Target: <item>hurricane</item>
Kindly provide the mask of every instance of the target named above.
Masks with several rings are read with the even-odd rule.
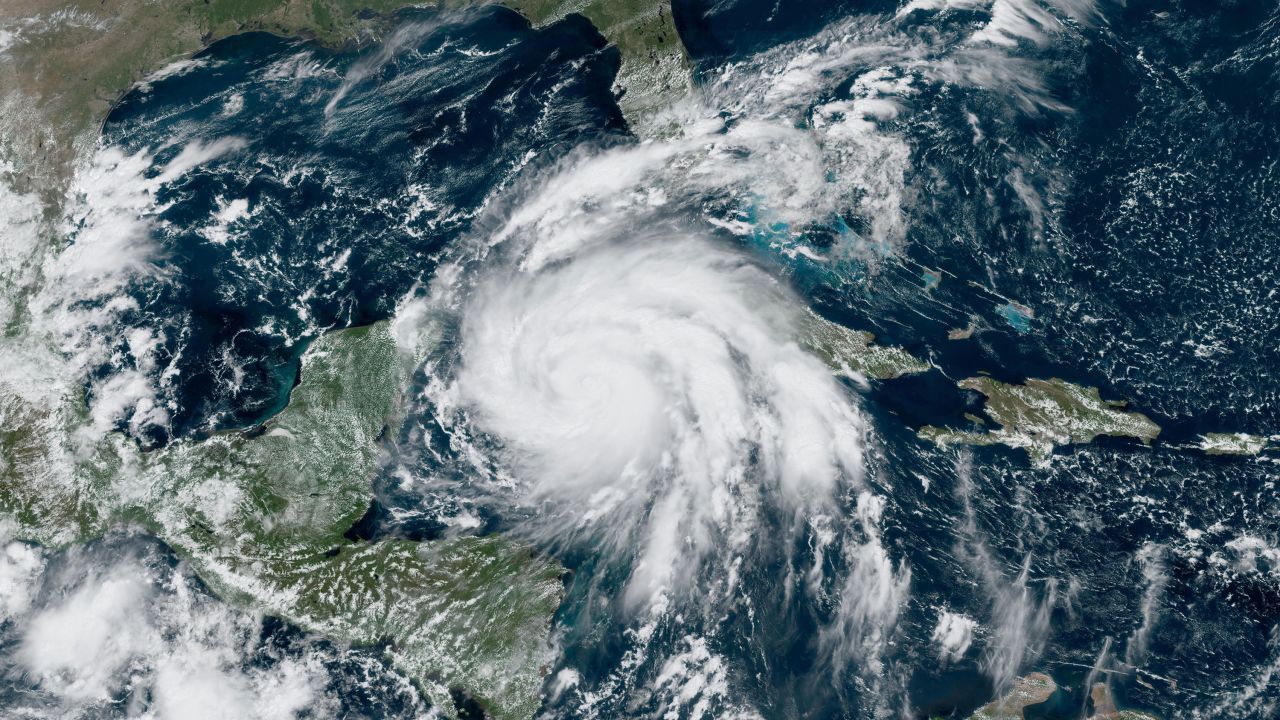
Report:
[[[634,150],[576,155],[518,185],[473,236],[474,249],[440,271],[435,282],[403,299],[395,329],[407,355],[426,357],[420,414],[435,423],[455,456],[467,464],[466,504],[509,517],[515,532],[548,549],[587,554],[626,579],[619,591],[594,587],[591,602],[616,608],[636,642],[631,663],[676,662],[647,651],[648,638],[678,617],[713,634],[716,618],[741,600],[744,587],[768,575],[781,591],[826,593],[838,573],[827,554],[850,551],[835,564],[853,574],[844,620],[834,619],[826,654],[832,663],[876,653],[889,634],[910,573],[892,565],[878,541],[878,516],[874,509],[846,519],[840,507],[851,498],[870,508],[882,502],[863,478],[868,429],[853,381],[841,377],[806,344],[815,318],[800,295],[769,272],[767,259],[717,239],[673,198],[638,191],[640,177],[661,165],[632,162]],[[457,493],[453,472],[423,472],[415,435],[401,445],[413,493]],[[629,181],[623,200],[600,208],[601,196]]]
[[[617,591],[592,581],[581,603],[615,611],[628,648],[602,682],[626,702],[680,707],[682,687],[707,705],[733,701],[710,682],[726,663],[713,649],[730,640],[718,626],[743,603],[786,615],[807,603],[818,627],[811,646],[816,669],[861,675],[868,708],[887,708],[902,687],[883,660],[911,591],[912,565],[883,546],[881,527],[887,503],[866,465],[879,440],[860,405],[867,378],[825,362],[815,350],[815,324],[824,321],[801,293],[812,277],[838,272],[875,273],[904,243],[910,138],[883,125],[902,116],[922,90],[940,81],[988,94],[1014,115],[1061,111],[1045,94],[1035,65],[965,36],[938,43],[905,28],[857,19],[723,68],[693,95],[649,122],[672,130],[639,144],[584,146],[553,162],[531,167],[494,199],[431,281],[400,300],[396,332],[407,355],[424,359],[419,413],[430,427],[400,441],[399,491],[434,498],[453,494],[444,523],[465,528],[491,512],[542,548],[587,557],[596,571],[626,578]],[[1025,577],[1004,579],[990,556],[979,561],[1007,630],[992,646],[991,675],[1006,685],[1030,648],[1021,616],[1039,611],[1016,594]],[[576,686],[559,692],[560,701],[587,715],[611,712],[593,692]],[[679,625],[685,629],[673,655],[652,640]],[[824,695],[811,677],[800,677],[797,691]],[[564,668],[564,683],[582,683],[577,668]],[[1030,34],[1032,25],[990,31]]]
[[[477,429],[498,439],[514,475],[528,480],[529,500],[569,504],[576,524],[609,526],[609,546],[640,548],[627,595],[645,599],[699,574],[696,563],[714,546],[732,548],[749,540],[754,506],[763,501],[778,501],[789,515],[829,511],[834,494],[860,480],[863,421],[827,367],[796,345],[798,302],[747,261],[693,238],[647,240],[642,235],[580,253],[568,262],[487,276],[463,312],[460,365],[453,388],[458,406],[473,414]]]
[[[392,0],[158,4],[111,0],[100,9],[36,0],[0,13],[0,707],[31,718],[419,718],[561,719],[1044,718],[1073,720],[1271,717],[1280,701],[1280,509],[1273,493],[1280,438],[1277,158],[1280,139],[1276,10],[1262,3],[1111,2],[1107,0],[620,0],[414,4]]]

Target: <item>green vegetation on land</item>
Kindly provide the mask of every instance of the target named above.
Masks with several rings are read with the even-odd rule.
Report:
[[[457,538],[427,543],[395,541],[352,543],[342,536],[368,507],[380,436],[403,378],[385,325],[337,332],[317,340],[304,359],[303,380],[287,408],[255,433],[223,433],[144,454],[120,435],[94,436],[78,386],[70,382],[59,400],[29,397],[0,382],[0,518],[17,522],[19,536],[54,547],[88,540],[125,521],[145,526],[172,546],[222,597],[349,642],[379,643],[440,707],[449,708],[448,687],[458,687],[481,703],[493,718],[529,718],[538,708],[543,666],[550,659],[549,623],[562,595],[561,567],[501,537]],[[251,30],[313,39],[332,48],[374,42],[389,28],[391,12],[407,7],[467,7],[485,0],[8,0],[0,4],[0,184],[39,203],[38,245],[18,250],[30,255],[5,292],[20,298],[39,282],[39,266],[62,238],[57,229],[73,168],[89,154],[111,105],[137,81],[218,39]],[[539,26],[581,12],[619,49],[622,65],[615,84],[623,111],[634,122],[688,89],[690,64],[673,26],[668,0],[498,0]],[[17,339],[30,328],[16,319],[5,334]]]
[[[0,51],[0,158],[15,168],[6,179],[17,192],[40,194],[48,212],[56,214],[75,160],[96,140],[96,132],[112,104],[134,83],[171,62],[189,55],[214,40],[252,30],[314,39],[328,46],[356,45],[377,40],[388,28],[390,12],[407,7],[468,7],[493,0],[163,0],[8,0],[0,5]],[[689,89],[690,64],[671,17],[669,0],[497,0],[541,26],[573,12],[583,13],[620,52],[623,63],[616,82],[623,111],[634,121]]]
[[[1043,673],[1035,672],[1015,680],[1011,689],[1004,695],[981,708],[970,716],[970,720],[1024,720],[1024,708],[1045,702],[1058,688],[1051,677]]]
[[[803,322],[801,344],[813,351],[836,372],[855,373],[877,380],[886,380],[928,371],[932,366],[899,347],[875,345],[873,333],[849,329],[839,324],[828,321],[814,313],[810,312]]]
[[[1011,689],[1004,695],[979,709],[970,716],[969,720],[1024,720],[1028,717],[1027,708],[1047,702],[1057,689],[1055,681],[1045,673],[1034,672],[1015,680]],[[1116,708],[1109,685],[1095,682],[1090,691],[1092,711],[1087,720],[1159,720],[1155,715],[1135,710],[1120,710]]]
[[[1117,709],[1110,687],[1107,683],[1095,683],[1090,690],[1090,698],[1092,705],[1092,713],[1087,720],[1158,720],[1157,716],[1142,711]]]
[[[0,30],[9,35],[8,48],[0,53],[0,154],[17,169],[10,180],[17,192],[38,192],[52,211],[58,209],[66,180],[78,155],[96,140],[97,130],[112,104],[135,82],[168,63],[191,54],[213,40],[253,29],[315,39],[329,45],[353,44],[373,38],[386,26],[382,14],[416,3],[404,0],[73,0],[8,0],[0,5]],[[376,15],[362,20],[363,11],[372,11]]]
[[[1207,433],[1200,438],[1199,448],[1209,455],[1227,455],[1250,456],[1257,455],[1268,449],[1270,442],[1266,437],[1244,433]]]
[[[61,438],[74,437],[32,415],[34,432],[9,431],[0,438],[10,459],[0,471],[0,514],[18,520],[20,536],[55,545],[82,541],[126,519],[141,524],[170,545],[217,594],[241,606],[281,617],[341,641],[371,645],[385,643],[392,660],[441,708],[450,709],[449,687],[461,688],[500,720],[531,717],[539,706],[543,667],[550,662],[549,624],[563,594],[560,566],[500,537],[461,537],[423,543],[398,540],[365,543],[343,537],[371,503],[371,480],[380,462],[378,437],[396,409],[404,371],[386,323],[327,334],[316,341],[304,356],[302,378],[285,410],[253,432],[226,432],[201,441],[179,441],[162,450],[144,454],[115,434],[88,448],[63,447]],[[14,427],[9,411],[19,406],[3,405],[4,427]]]
[[[1088,443],[1100,435],[1133,437],[1149,444],[1160,432],[1160,427],[1142,413],[1123,411],[1124,403],[1102,400],[1098,390],[1073,384],[1060,379],[1031,379],[1020,385],[1005,384],[984,375],[959,381],[958,387],[976,391],[985,396],[985,412],[1001,427],[990,431],[972,431],[926,426],[917,431],[919,436],[943,446],[955,444],[986,445],[1001,444],[1026,450],[1036,461],[1045,461],[1057,446]]]
[[[691,84],[691,62],[674,26],[669,0],[499,0],[501,4],[520,12],[537,25],[554,22],[573,12],[584,15],[620,53],[621,65],[614,89],[620,93],[619,105],[634,126],[647,115],[686,93]]]

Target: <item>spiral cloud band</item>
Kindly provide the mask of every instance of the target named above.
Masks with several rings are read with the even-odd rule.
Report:
[[[857,478],[861,462],[860,420],[849,399],[827,368],[794,342],[800,305],[771,278],[733,253],[693,238],[644,237],[600,245],[566,263],[498,273],[484,282],[466,309],[462,332],[462,364],[454,385],[458,400],[482,430],[500,439],[504,458],[532,501],[552,500],[574,509],[580,526],[607,521],[619,540],[640,548],[627,594],[632,601],[653,598],[682,580],[716,543],[742,543],[761,495],[774,496],[792,508],[822,507],[842,481]]]

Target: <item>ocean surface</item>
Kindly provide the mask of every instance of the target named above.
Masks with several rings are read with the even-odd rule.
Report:
[[[342,52],[257,33],[231,37],[141,83],[110,112],[92,161],[76,178],[68,247],[104,253],[112,266],[42,301],[67,352],[82,359],[92,418],[148,447],[259,423],[285,405],[308,343],[324,331],[393,318],[400,335],[420,338],[408,418],[386,434],[378,500],[356,532],[367,539],[509,532],[569,568],[543,708],[546,717],[792,718],[965,717],[1025,673],[1048,672],[1062,689],[1035,717],[1083,718],[1091,683],[1108,682],[1119,704],[1170,718],[1274,718],[1280,694],[1280,513],[1275,456],[1209,456],[1192,446],[1203,432],[1280,433],[1280,12],[1273,3],[915,0],[910,3],[675,0],[672,15],[694,62],[695,90],[658,121],[680,130],[636,136],[610,94],[619,54],[580,16],[537,29],[500,7],[446,14],[411,10],[382,45]],[[1045,463],[1009,447],[940,448],[915,436],[921,425],[967,427],[983,400],[954,383],[981,372],[1007,382],[1057,377],[1127,402],[1163,428],[1153,445],[1118,437],[1059,448]],[[314,664],[313,697],[341,698],[301,716],[414,716],[422,703],[371,650],[339,650],[273,620],[260,627],[224,608],[226,659],[260,680],[291,663]],[[834,377],[790,336],[809,310],[929,361],[933,370],[886,381]],[[161,546],[132,536],[39,556],[37,605],[68,581],[63,566],[129,561],[188,604],[222,608]],[[0,654],[18,657],[22,627],[0,625]]]

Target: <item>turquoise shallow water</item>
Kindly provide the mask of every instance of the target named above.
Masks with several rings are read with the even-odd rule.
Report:
[[[750,531],[737,551],[689,567],[697,598],[676,598],[651,620],[622,600],[640,554],[537,525],[566,503],[518,504],[498,491],[513,443],[469,416],[458,420],[433,388],[466,366],[461,318],[443,324],[438,363],[420,368],[410,418],[385,433],[379,501],[351,537],[431,537],[460,532],[519,533],[570,568],[543,705],[548,717],[723,717],[735,712],[769,718],[964,717],[1017,674],[1049,672],[1064,689],[1036,717],[1081,717],[1087,679],[1105,676],[1121,703],[1169,717],[1269,717],[1275,709],[1280,605],[1274,458],[1213,457],[1188,447],[1205,431],[1280,432],[1277,174],[1276,12],[1262,3],[1014,3],[1033,18],[1013,43],[972,38],[995,17],[982,3],[929,4],[900,17],[895,2],[680,2],[673,11],[704,89],[733,73],[764,86],[816,55],[815,86],[770,106],[716,108],[724,137],[754,122],[798,132],[776,146],[743,144],[706,165],[744,187],[700,184],[671,160],[647,179],[646,224],[609,229],[612,246],[641,251],[689,229],[822,315],[930,360],[935,370],[886,382],[842,380],[832,403],[852,402],[866,420],[864,475],[834,492],[832,519],[796,518],[759,446],[742,451],[753,523],[710,525]],[[580,17],[534,31],[514,13],[492,9],[463,15],[406,14],[396,46],[339,54],[255,33],[214,44],[193,67],[128,94],[104,126],[105,147],[146,158],[143,179],[158,179],[190,149],[224,148],[191,171],[159,185],[149,225],[163,272],[137,278],[126,291],[136,303],[98,331],[115,350],[88,380],[90,388],[136,368],[154,378],[169,421],[122,429],[147,445],[253,423],[280,408],[297,376],[297,359],[317,332],[391,317],[416,287],[439,287],[438,269],[501,231],[573,162],[650,147],[630,133],[609,91],[619,58]],[[1153,447],[1121,438],[1062,448],[1044,465],[1011,448],[940,449],[915,437],[923,424],[969,427],[983,402],[954,382],[983,371],[1008,382],[1057,376],[1129,402],[1164,428]],[[419,711],[374,658],[325,655],[352,713],[382,717]],[[827,135],[797,189],[773,193],[804,139],[854,114],[854,101],[887,100],[853,136]],[[277,665],[309,640],[271,623],[253,641],[248,667]],[[144,367],[130,343],[134,328],[157,333],[160,362]],[[484,283],[484,261],[459,261],[461,295]],[[580,212],[585,221],[607,220],[622,191]],[[92,562],[111,562],[128,542],[114,540],[86,552]],[[0,625],[0,651],[14,658],[21,628]],[[860,55],[822,33],[895,49]],[[547,278],[593,255],[583,252],[548,261]],[[171,564],[163,550],[138,539],[148,563]],[[754,357],[735,348],[722,365],[749,369]],[[766,391],[750,387],[754,406],[770,406]],[[648,380],[651,363],[625,368]],[[640,514],[662,519],[656,502]]]

